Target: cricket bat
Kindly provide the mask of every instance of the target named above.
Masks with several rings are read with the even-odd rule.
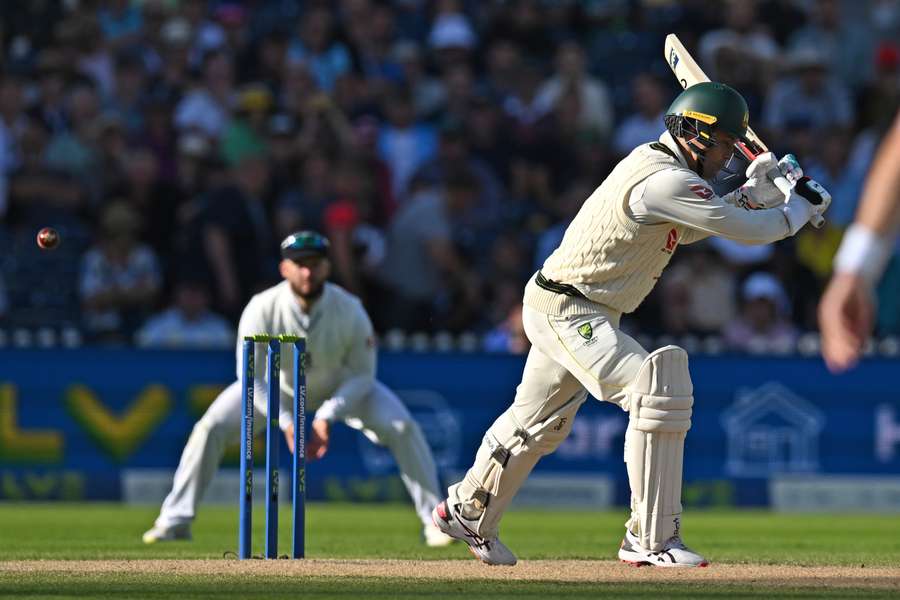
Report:
[[[668,34],[665,40],[664,55],[670,68],[683,89],[698,83],[711,81],[686,50],[675,34]],[[768,151],[768,147],[749,126],[745,137],[749,144],[739,140],[737,145],[742,154],[751,161],[758,155]],[[791,182],[779,172],[770,175],[774,184],[788,197],[793,187]],[[811,220],[812,224],[819,229],[825,221],[821,215],[815,214]]]

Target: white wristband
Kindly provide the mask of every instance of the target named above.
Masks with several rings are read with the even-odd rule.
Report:
[[[846,272],[859,274],[873,286],[881,276],[890,256],[890,247],[887,242],[869,229],[862,225],[855,223],[849,227],[844,236],[834,262],[834,269],[838,272]]]

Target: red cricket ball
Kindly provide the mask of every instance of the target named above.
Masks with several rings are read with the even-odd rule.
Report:
[[[42,249],[47,250],[56,248],[60,242],[60,237],[58,232],[54,229],[50,227],[45,227],[38,232],[36,238],[38,246]]]

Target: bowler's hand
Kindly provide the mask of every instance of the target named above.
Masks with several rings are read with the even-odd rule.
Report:
[[[825,292],[819,306],[819,324],[822,337],[822,353],[828,368],[833,372],[841,372],[851,367],[858,361],[866,341],[873,329],[875,308],[869,287],[859,275],[839,272],[834,275]]]
[[[310,439],[306,446],[306,458],[311,461],[321,459],[326,453],[328,448],[330,433],[330,423],[323,419],[313,419],[311,427],[311,434]]]

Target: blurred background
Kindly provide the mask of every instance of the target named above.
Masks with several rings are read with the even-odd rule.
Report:
[[[572,215],[620,157],[663,131],[661,116],[679,89],[660,54],[665,33],[676,32],[713,78],[736,86],[750,102],[751,122],[779,155],[788,151],[835,196],[827,226],[770,246],[748,247],[719,240],[680,249],[655,292],[624,325],[634,335],[696,336],[728,350],[792,352],[800,335],[815,330],[815,307],[845,225],[851,220],[875,146],[897,108],[900,95],[900,7],[895,1],[780,0],[725,2],[637,0],[343,0],[339,1],[71,0],[2,4],[0,19],[0,314],[1,342],[17,346],[98,344],[227,347],[241,309],[252,294],[276,282],[277,242],[296,228],[321,229],[334,243],[334,280],[362,298],[389,345],[423,344],[519,353],[527,349],[518,314],[524,282],[556,245]],[[900,264],[894,261],[879,291],[878,335],[900,333]],[[33,243],[37,229],[50,225],[61,231],[63,243],[55,252],[41,252]]]
[[[691,351],[694,377],[710,411],[686,458],[711,461],[691,475],[713,482],[780,472],[896,471],[900,424],[889,383],[900,345],[900,262],[895,257],[880,287],[875,359],[852,374],[832,380],[817,357],[815,308],[844,229],[851,221],[874,150],[900,104],[900,4],[892,0],[333,0],[49,0],[0,3],[0,343],[2,347],[0,457],[6,464],[55,465],[59,491],[68,464],[83,476],[80,495],[119,495],[103,464],[173,467],[191,423],[231,375],[236,318],[251,295],[277,281],[278,242],[296,228],[316,228],[331,237],[335,281],[362,298],[380,335],[384,381],[420,390],[403,396],[417,410],[438,411],[430,431],[452,445],[443,467],[461,469],[488,423],[511,400],[522,357],[528,347],[519,318],[523,284],[558,243],[571,217],[622,156],[663,132],[662,115],[679,89],[661,54],[664,36],[675,31],[712,78],[735,86],[749,102],[752,125],[778,155],[793,151],[806,171],[834,194],[827,226],[769,246],[744,246],[719,239],[679,249],[652,296],[622,326],[648,348],[675,341]],[[620,476],[623,417],[594,406],[569,445],[551,459]],[[63,243],[52,252],[38,249],[34,235],[44,225],[58,229]],[[2,495],[37,493],[19,469]],[[822,434],[835,463],[809,457]],[[746,502],[766,503],[765,485],[747,488]],[[827,428],[827,420],[854,424],[848,437]],[[326,482],[313,476],[312,494],[326,495]],[[765,467],[740,466],[744,450]],[[852,443],[857,463],[840,454],[843,443]],[[741,419],[759,419],[764,430],[747,429]],[[710,483],[703,493],[735,499]],[[169,348],[169,353],[140,352],[128,347]],[[754,353],[754,362],[734,359],[734,353]],[[746,382],[754,402],[735,390]],[[434,354],[467,351],[463,359]]]

